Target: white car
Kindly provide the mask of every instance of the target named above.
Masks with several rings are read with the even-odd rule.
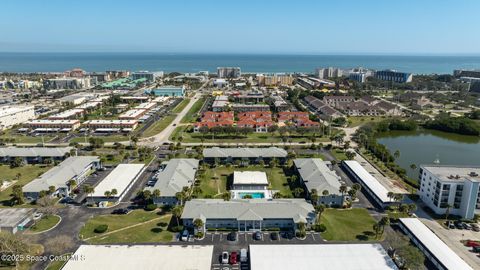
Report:
[[[221,256],[222,264],[228,264],[229,262],[229,253],[225,251],[223,252],[222,253],[222,258]]]
[[[42,213],[38,212],[36,212],[35,214],[34,212],[33,219],[36,220],[40,219],[43,215]]]

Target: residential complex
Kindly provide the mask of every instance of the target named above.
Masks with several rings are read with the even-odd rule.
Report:
[[[221,163],[232,163],[238,160],[242,163],[247,164],[251,163],[253,164],[258,163],[261,159],[267,164],[273,159],[277,159],[280,163],[284,162],[288,154],[284,149],[276,147],[262,148],[228,148],[213,147],[209,148],[204,148],[203,153],[204,161],[208,163],[215,163],[217,160]]]
[[[23,187],[23,192],[26,198],[35,201],[40,195],[41,191],[49,191],[50,187],[54,187],[55,192],[53,193],[59,196],[68,196],[72,188],[70,185],[70,181],[75,181],[76,185],[80,185],[92,171],[94,171],[101,166],[99,158],[96,156],[77,156],[73,157],[69,157],[58,165],[49,170]]]
[[[184,226],[192,227],[194,220],[199,219],[203,220],[206,229],[212,228],[226,228],[237,229],[241,231],[257,230],[277,228],[292,229],[296,227],[298,223],[302,222],[308,226],[312,225],[315,221],[316,216],[312,205],[308,203],[303,199],[286,199],[268,200],[262,199],[248,200],[233,200],[227,201],[216,199],[195,199],[186,202],[183,213],[181,218]]]
[[[4,147],[0,148],[0,163],[9,163],[13,161],[17,158],[20,158],[24,163],[29,164],[33,164],[44,163],[47,161],[55,162],[56,161],[61,161],[67,158],[73,154],[75,155],[77,151],[72,147],[15,147],[12,146],[8,147]]]
[[[217,76],[220,78],[239,78],[241,74],[241,72],[240,67],[218,67],[217,70]]]
[[[4,130],[16,125],[24,123],[35,118],[34,106],[0,106],[0,130]]]
[[[420,165],[420,184],[419,195],[423,202],[437,214],[445,214],[448,210],[450,214],[459,216],[470,219],[476,214],[480,213],[480,167],[470,167],[434,165]]]
[[[377,71],[374,73],[374,77],[381,80],[390,81],[400,83],[407,83],[412,81],[413,75],[410,73],[400,72],[393,70],[383,70],[381,71]]]

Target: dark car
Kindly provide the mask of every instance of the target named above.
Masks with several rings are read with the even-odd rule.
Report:
[[[111,213],[114,214],[121,215],[128,214],[129,212],[129,210],[124,208],[119,208],[121,209],[116,209]]]
[[[273,232],[270,234],[271,240],[273,240],[275,241],[279,239],[278,233],[277,232]]]
[[[458,221],[455,221],[454,224],[457,229],[463,230],[464,228],[462,222]]]
[[[254,239],[257,240],[262,240],[263,236],[261,232],[260,231],[256,231],[253,235]]]
[[[236,241],[237,239],[238,233],[236,232],[230,232],[227,236],[227,240],[232,241]]]

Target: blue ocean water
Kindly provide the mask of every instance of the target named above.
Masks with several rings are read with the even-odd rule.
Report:
[[[392,69],[419,74],[427,74],[434,73],[451,74],[454,69],[480,69],[480,56],[415,56],[393,55],[270,55],[238,54],[178,54],[156,53],[0,53],[0,72],[59,72],[78,67],[87,71],[124,70],[134,70],[193,72],[204,70],[215,72],[218,66],[240,66],[243,72],[304,72],[311,73],[318,67],[338,67],[342,68],[363,67],[375,69]]]

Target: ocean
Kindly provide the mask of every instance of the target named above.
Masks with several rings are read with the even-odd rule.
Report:
[[[157,53],[0,53],[0,72],[60,72],[74,68],[81,68],[87,71],[124,70],[136,71],[141,70],[173,72],[196,72],[206,70],[210,72],[216,72],[216,68],[220,66],[239,66],[243,73],[272,72],[296,72],[313,73],[316,67],[338,67],[343,68],[362,67],[376,69],[391,69],[418,74],[451,74],[454,69],[480,69],[480,56],[415,56],[393,55],[291,55],[239,54],[179,54]]]

